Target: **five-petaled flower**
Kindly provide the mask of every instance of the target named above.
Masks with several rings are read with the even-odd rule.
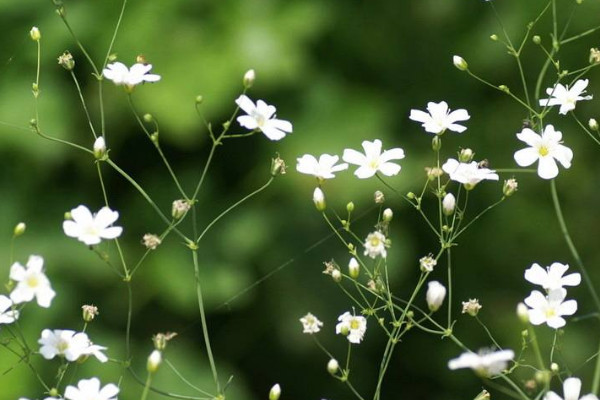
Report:
[[[304,317],[300,318],[300,322],[302,323],[303,327],[303,333],[313,334],[319,332],[323,324],[317,317],[310,313],[307,313]]]
[[[361,342],[363,338],[367,328],[367,322],[365,317],[361,316],[356,316],[347,312],[338,317],[338,321],[340,321],[336,326],[336,334],[340,334],[345,335],[350,343],[357,344]]]
[[[562,134],[560,131],[555,131],[553,125],[547,125],[541,136],[528,128],[523,129],[516,137],[531,147],[519,150],[514,154],[514,158],[518,165],[524,167],[529,166],[539,161],[537,172],[540,177],[544,179],[551,179],[557,177],[559,170],[556,161],[560,162],[564,168],[570,168],[573,156],[573,152],[567,147],[561,144]]]
[[[427,109],[428,113],[414,109],[411,110],[409,118],[414,121],[421,122],[426,132],[432,133],[440,135],[449,130],[460,133],[466,130],[468,128],[455,123],[459,121],[465,121],[471,119],[466,109],[459,109],[451,112],[446,102],[443,101],[439,103],[429,102],[427,105]]]
[[[524,276],[527,281],[542,286],[545,290],[549,291],[562,288],[564,286],[576,286],[580,284],[581,280],[581,275],[578,273],[574,273],[564,276],[563,276],[568,269],[570,265],[554,262],[549,267],[543,268],[537,263],[532,264],[530,268],[526,270]]]
[[[117,211],[113,211],[107,207],[101,208],[97,214],[93,215],[86,206],[81,205],[70,211],[72,220],[67,220],[63,222],[63,228],[64,232],[67,236],[76,238],[80,241],[90,246],[100,243],[102,239],[113,239],[119,237],[122,232],[122,227],[114,226],[110,226],[117,220],[119,215]]]
[[[16,304],[31,301],[35,297],[39,306],[46,308],[50,307],[51,302],[56,294],[52,288],[48,279],[43,271],[43,258],[32,254],[27,261],[26,268],[17,262],[12,265],[10,271],[10,279],[18,283],[10,294],[10,299]]]
[[[235,100],[236,104],[248,115],[239,116],[237,120],[240,125],[251,130],[259,130],[265,134],[269,139],[274,141],[282,139],[288,133],[292,132],[292,125],[289,121],[277,119],[275,114],[276,110],[274,106],[266,104],[263,100],[258,100],[256,105],[245,95],[241,95]]]
[[[582,384],[580,379],[575,377],[571,377],[564,380],[563,385],[563,390],[564,400],[599,400],[597,396],[593,394],[588,394],[580,398],[579,396],[581,391]],[[548,391],[544,396],[544,400],[563,400],[559,395],[552,391]]]
[[[500,374],[506,367],[508,362],[514,358],[514,352],[511,350],[501,350],[493,352],[483,350],[478,354],[471,352],[466,352],[462,354],[457,358],[450,360],[448,364],[449,369],[454,370],[464,368],[469,368],[473,370],[480,376],[488,377]]]
[[[369,178],[380,172],[387,176],[392,176],[400,173],[401,167],[397,164],[390,162],[390,160],[403,159],[405,156],[403,149],[399,148],[390,149],[382,152],[382,141],[377,139],[372,142],[367,141],[363,141],[362,144],[365,154],[359,152],[353,149],[344,149],[343,158],[345,162],[359,166],[354,173],[358,178],[363,179]]]
[[[540,325],[545,323],[550,327],[556,329],[563,327],[566,323],[562,315],[573,315],[577,310],[577,304],[576,300],[570,300],[564,301],[568,292],[564,288],[550,290],[547,296],[538,291],[532,291],[530,295],[523,301],[529,308],[528,313],[530,322],[534,325]]]
[[[130,92],[133,90],[136,85],[145,82],[156,82],[161,79],[160,75],[152,74],[147,73],[153,68],[151,64],[136,63],[131,68],[127,68],[127,66],[120,62],[117,62],[107,65],[103,72],[104,77],[114,82],[116,85],[123,86]]]
[[[318,160],[313,156],[309,154],[306,154],[297,159],[297,165],[296,167],[297,171],[301,173],[315,176],[319,180],[331,179],[335,177],[334,172],[338,172],[347,169],[349,164],[343,163],[336,165],[339,159],[337,155],[322,154]]]
[[[387,255],[386,246],[386,240],[385,235],[378,231],[375,231],[367,235],[364,245],[365,249],[364,254],[374,259],[378,256],[380,256],[385,259]]]
[[[116,396],[119,392],[119,388],[115,384],[110,383],[101,388],[101,384],[98,378],[95,377],[90,379],[83,379],[78,382],[77,387],[70,385],[66,387],[64,395],[66,400],[88,400],[92,399],[97,400],[117,400]]]
[[[83,332],[76,332],[72,330],[54,330],[44,329],[38,342],[41,346],[39,352],[44,358],[50,360],[57,356],[63,357],[68,361],[72,362],[77,360],[82,356],[93,355],[101,362],[105,362],[109,359],[102,352],[107,347],[92,344],[87,335]]]
[[[475,161],[468,163],[462,163],[455,159],[450,158],[442,166],[443,171],[449,174],[451,180],[462,183],[466,190],[470,190],[474,188],[476,184],[483,180],[499,180],[499,177],[494,170],[482,167]]]
[[[564,114],[575,109],[576,103],[577,101],[586,100],[590,100],[594,97],[590,95],[582,96],[585,92],[585,90],[589,82],[586,78],[585,80],[577,80],[569,90],[569,86],[565,86],[557,83],[555,87],[546,89],[546,93],[551,97],[547,99],[540,99],[538,103],[542,106],[551,106],[560,105],[559,114]]]

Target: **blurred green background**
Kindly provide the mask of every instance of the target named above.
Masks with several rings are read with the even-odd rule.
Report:
[[[245,70],[255,68],[258,78],[249,96],[277,106],[278,117],[292,121],[295,132],[279,142],[271,142],[261,134],[220,147],[200,198],[198,217],[201,226],[268,179],[270,159],[278,152],[290,169],[265,192],[222,220],[201,244],[200,259],[211,333],[221,379],[234,376],[226,397],[233,399],[266,399],[270,386],[279,381],[286,399],[349,399],[352,395],[326,372],[327,358],[302,331],[298,319],[310,310],[326,323],[320,340],[342,360],[347,343],[333,334],[337,316],[350,309],[351,302],[322,271],[322,262],[333,258],[345,266],[348,256],[333,238],[311,247],[330,233],[311,203],[315,180],[295,172],[295,159],[303,154],[341,154],[345,147],[359,148],[362,140],[382,139],[385,148],[402,147],[407,154],[401,174],[389,181],[402,192],[421,190],[425,167],[432,164],[430,137],[408,117],[411,108],[424,109],[428,101],[447,101],[452,109],[466,108],[472,116],[465,134],[445,134],[443,152],[449,158],[462,146],[474,149],[477,160],[488,159],[492,168],[514,168],[513,153],[524,146],[514,138],[527,114],[512,100],[468,77],[452,66],[452,54],[462,54],[474,71],[494,83],[509,85],[518,96],[522,93],[514,59],[489,35],[502,33],[490,5],[478,0],[326,0],[130,1],[114,48],[119,60],[129,65],[143,53],[163,80],[136,88],[134,99],[141,113],[151,112],[161,124],[161,144],[187,189],[195,185],[210,148],[207,132],[194,110],[194,97],[204,95],[203,110],[216,127],[231,114]],[[76,72],[96,125],[99,121],[97,87],[90,68],[49,1],[1,1],[2,34],[0,38],[0,149],[1,160],[0,253],[4,255],[3,276],[8,277],[10,236],[16,222],[26,221],[28,233],[17,242],[16,258],[24,263],[29,254],[41,254],[57,296],[50,311],[28,304],[19,323],[33,348],[42,329],[81,329],[80,305],[94,303],[101,313],[87,332],[96,343],[109,346],[109,357],[123,357],[127,296],[126,285],[82,244],[63,235],[61,227],[64,212],[82,203],[97,211],[103,204],[93,160],[87,155],[37,137],[27,128],[34,111],[30,85],[35,80],[36,48],[27,33],[34,24],[42,31],[40,125],[46,133],[91,148],[93,139],[71,79],[55,60],[65,49],[74,53]],[[561,236],[552,207],[549,184],[532,174],[519,175],[519,192],[472,227],[454,250],[456,334],[474,349],[492,345],[475,320],[459,315],[461,300],[478,297],[484,306],[480,316],[503,346],[519,350],[521,330],[513,311],[532,289],[522,276],[531,263],[574,263]],[[172,235],[144,264],[133,281],[133,367],[143,377],[154,332],[178,331],[165,356],[193,383],[212,391],[194,291],[191,255],[178,238]],[[482,382],[469,371],[448,372],[447,361],[461,353],[452,342],[414,331],[398,347],[383,388],[383,399],[469,399],[481,391]],[[569,228],[594,281],[600,282],[598,248],[598,150],[572,120],[553,111],[545,122],[553,123],[576,154],[572,169],[560,173],[557,183]],[[153,148],[137,126],[123,90],[106,81],[104,88],[108,143],[112,159],[142,184],[166,213],[178,195]],[[437,249],[437,243],[415,211],[386,191],[394,216],[388,262],[397,294],[406,298],[418,277],[417,259]],[[141,236],[162,231],[163,223],[132,187],[105,167],[110,203],[120,212],[126,258],[131,265],[142,255]],[[122,1],[65,0],[67,19],[98,65],[105,57]],[[330,208],[342,213],[348,200],[356,204],[356,233],[364,238],[377,220],[372,193],[383,186],[376,180],[358,181],[348,172],[324,185]],[[591,364],[582,365],[597,349],[598,325],[584,320],[568,324],[556,362],[584,379],[584,393],[591,383]],[[364,342],[354,348],[352,377],[360,391],[371,394],[385,341],[372,320]],[[2,398],[44,397],[32,373],[6,351],[0,354]],[[519,41],[546,1],[498,1],[497,9],[512,40]],[[558,0],[558,11],[563,21],[574,11],[569,30],[573,34],[600,25],[600,3]],[[587,64],[588,50],[599,43],[599,32],[563,48],[560,67],[571,71]],[[116,362],[102,366],[92,359],[79,367],[73,380],[94,375],[116,383],[123,370]],[[500,198],[501,184],[483,182],[470,197],[470,214]],[[543,61],[543,52],[528,40],[523,55],[528,81],[532,84]],[[165,366],[157,375],[155,385],[168,392],[195,395]],[[579,303],[579,316],[594,311],[584,286],[568,291]],[[138,399],[142,388],[125,372],[120,399]],[[548,49],[551,45],[549,18],[545,18],[533,30]],[[576,105],[581,120],[598,117],[596,100]],[[34,358],[34,364],[50,378],[59,364]],[[539,328],[540,339],[548,345],[553,337],[550,328]],[[598,93],[599,84],[592,70],[588,93]],[[439,267],[431,276],[445,283],[445,270]],[[543,86],[551,85],[555,78],[550,72]],[[100,246],[113,254],[111,245]]]

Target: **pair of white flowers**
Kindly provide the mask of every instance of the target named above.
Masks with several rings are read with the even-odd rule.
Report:
[[[68,385],[65,390],[64,397],[65,400],[117,400],[117,394],[119,393],[119,389],[115,384],[110,383],[102,387],[99,379],[95,377],[88,379],[83,379],[78,382],[77,386]],[[53,397],[48,397],[43,400],[60,400],[60,399]],[[18,400],[29,400],[25,398],[21,398]]]
[[[367,327],[367,322],[365,317],[361,316],[357,316],[349,312],[345,312],[337,318],[339,322],[336,326],[336,334],[343,334],[348,340],[351,343],[357,344],[361,342],[365,334]],[[303,327],[303,333],[313,334],[319,332],[323,324],[317,317],[310,313],[299,319]]]
[[[38,342],[40,345],[39,353],[47,360],[53,359],[57,356],[62,357],[68,361],[73,362],[83,357],[92,355],[103,363],[109,360],[103,352],[107,347],[93,344],[85,332],[78,332],[71,330],[54,330],[44,329]]]

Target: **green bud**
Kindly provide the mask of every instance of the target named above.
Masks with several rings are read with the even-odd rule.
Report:
[[[455,55],[453,57],[453,63],[456,68],[462,71],[466,71],[468,68],[468,64],[462,57]]]
[[[354,207],[355,207],[353,202],[349,202],[348,204],[347,202],[346,209],[348,213],[352,213],[354,211]]]
[[[496,41],[498,40],[498,36],[496,34],[492,34],[490,37],[490,38],[492,41]]]
[[[442,143],[440,137],[437,135],[433,137],[432,142],[432,150],[437,152],[438,151],[441,149],[442,145]]]
[[[248,89],[252,87],[255,80],[256,75],[254,70],[250,69],[244,74],[243,81],[243,85],[245,89]]]
[[[278,154],[276,157],[272,159],[271,166],[271,175],[273,176],[282,175],[286,173],[286,165],[283,159],[281,159]]]
[[[37,42],[38,41],[41,39],[41,33],[38,28],[34,26],[35,27],[32,27],[29,33],[32,40]]]
[[[505,85],[501,85],[497,88],[502,91],[508,94],[509,92],[510,94],[510,89]]]
[[[196,96],[195,100],[196,104],[200,104],[203,103],[203,96],[201,95],[197,95],[199,96]]]
[[[145,114],[144,114],[143,118],[145,122],[150,123],[154,121],[154,119],[152,115],[148,113],[147,113]]]
[[[92,305],[83,305],[82,308],[82,316],[83,320],[87,323],[92,322],[95,317],[95,316],[99,314],[98,309],[96,306]]]
[[[337,360],[332,358],[329,361],[327,364],[327,371],[331,374],[333,375],[336,374],[339,369],[339,364]]]
[[[13,233],[14,237],[16,237],[20,236],[25,233],[26,228],[26,224],[23,222],[19,222],[14,228]]]
[[[539,45],[541,42],[541,37],[538,35],[534,35],[532,39],[533,43]]]

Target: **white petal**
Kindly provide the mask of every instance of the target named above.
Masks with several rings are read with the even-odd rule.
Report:
[[[113,223],[118,219],[119,214],[117,211],[113,211],[107,207],[102,207],[98,212],[95,217],[94,221],[96,226],[104,228],[107,227]]]
[[[544,179],[551,179],[555,178],[558,174],[559,170],[554,158],[548,156],[544,157],[540,157],[537,171],[539,176]]]
[[[530,146],[535,147],[541,142],[542,137],[530,129],[526,128],[516,135],[518,139],[524,142]]]
[[[545,286],[548,279],[548,275],[545,269],[535,262],[530,268],[526,270],[524,276],[526,280],[534,284]]]
[[[531,165],[536,162],[539,158],[539,153],[534,147],[529,147],[524,149],[518,150],[514,155],[514,159],[518,165],[522,167],[526,167]]]
[[[256,109],[256,107],[254,103],[245,95],[240,95],[235,101],[235,102],[242,110],[248,114],[249,114],[253,113]]]
[[[581,282],[581,275],[578,273],[573,273],[563,277],[561,280],[561,284],[565,286],[578,286]]]
[[[470,119],[470,115],[468,114],[467,110],[463,109],[459,109],[450,113],[447,117],[448,120],[452,122],[469,120]]]
[[[554,150],[552,156],[558,160],[566,169],[570,168],[572,159],[573,157],[573,153],[571,149],[567,147],[562,145],[558,145]]]
[[[261,130],[265,136],[271,140],[275,141],[280,140],[286,136],[286,133],[274,127],[267,125],[266,125],[261,128]]]
[[[114,239],[120,236],[122,232],[123,228],[121,227],[109,227],[111,228],[107,228],[103,229],[99,236],[102,238],[107,239]]]
[[[552,391],[550,391],[546,393],[544,397],[544,400],[563,400],[561,397],[554,392]]]
[[[577,310],[577,304],[576,300],[569,300],[564,302],[560,305],[558,310],[560,315],[573,315]]]
[[[103,397],[108,399],[115,396],[119,393],[119,388],[115,385],[111,383],[109,383],[100,390],[100,395]]]
[[[343,160],[348,163],[358,165],[362,165],[366,163],[366,159],[365,155],[353,149],[345,149],[343,153]]]
[[[74,221],[79,224],[85,223],[89,223],[93,220],[93,216],[89,209],[86,207],[82,205],[81,205],[76,208],[71,210],[70,214],[73,220]]]
[[[464,132],[467,128],[461,125],[457,124],[450,124],[448,127],[448,129],[455,132],[460,133]]]
[[[383,174],[387,176],[392,176],[396,175],[400,172],[401,168],[398,164],[393,163],[389,162],[385,162],[387,163],[380,164],[378,170]]]
[[[272,119],[268,121],[267,120],[267,125],[273,126],[275,128],[288,133],[292,132],[293,130],[292,124],[289,121],[277,119]]]
[[[237,122],[243,127],[252,130],[256,129],[258,126],[257,120],[248,115],[243,115],[245,116],[241,116],[237,117]]]
[[[414,121],[425,123],[431,120],[431,116],[429,114],[419,110],[413,109],[412,109],[408,118]]]
[[[375,175],[376,171],[372,168],[370,168],[367,166],[362,166],[355,170],[354,174],[360,179],[366,179],[371,177]]]
[[[395,148],[383,152],[380,157],[380,162],[384,163],[390,160],[401,159],[403,159],[405,156],[403,149],[399,148]]]

